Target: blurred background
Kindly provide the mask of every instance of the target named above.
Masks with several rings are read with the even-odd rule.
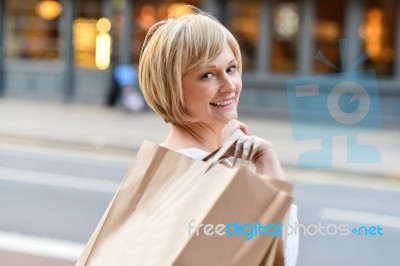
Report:
[[[171,13],[188,12],[182,6],[190,4],[200,7],[214,15],[233,32],[242,48],[246,89],[242,102],[242,109],[257,109],[257,114],[285,114],[287,110],[285,94],[285,79],[298,75],[309,75],[338,72],[333,67],[314,59],[314,55],[320,50],[336,67],[341,65],[338,39],[347,39],[349,43],[348,61],[353,62],[367,50],[371,56],[360,65],[361,69],[375,69],[378,77],[383,118],[398,117],[400,113],[398,101],[400,79],[399,54],[399,2],[394,0],[336,1],[319,0],[287,1],[266,1],[254,0],[244,1],[200,0],[183,2],[173,1],[78,0],[74,1],[50,1],[28,0],[24,2],[3,0],[0,17],[1,22],[0,43],[2,50],[0,61],[0,93],[5,97],[14,97],[55,101],[69,101],[88,104],[103,104],[107,99],[113,67],[122,64],[137,64],[145,34],[152,24]]]
[[[230,0],[198,0],[184,1],[158,0],[28,0],[22,1],[0,0],[0,265],[72,265],[90,236],[144,139],[162,142],[169,128],[147,108],[140,104],[136,72],[141,47],[147,31],[153,24],[172,13],[183,14],[190,11],[185,5],[194,5],[214,15],[234,34],[240,44],[243,58],[243,90],[239,109],[240,119],[249,125],[253,133],[269,139],[274,143],[290,181],[295,184],[295,201],[299,208],[299,219],[302,224],[318,223],[329,224],[349,223],[351,227],[363,225],[384,227],[384,236],[301,236],[298,265],[398,265],[400,230],[400,131],[400,2],[396,0]],[[308,76],[316,78],[348,72],[356,69],[375,69],[376,78],[365,77],[377,90],[367,97],[378,100],[379,110],[370,124],[351,128],[360,143],[375,146],[381,153],[381,162],[352,164],[346,161],[348,143],[345,135],[331,134],[337,126],[324,120],[327,106],[323,101],[304,102],[293,106],[288,103],[287,81]],[[310,149],[322,148],[321,139],[294,140],[290,114],[293,110],[297,112],[306,111],[305,128],[331,138],[332,166],[323,169],[301,168],[298,162],[299,154]],[[339,39],[347,39],[347,49],[341,54]],[[370,56],[355,67],[351,67],[367,51]],[[315,58],[319,51],[329,60],[324,62]],[[329,95],[329,89],[321,92]]]

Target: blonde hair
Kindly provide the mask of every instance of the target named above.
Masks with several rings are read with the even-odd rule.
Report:
[[[188,14],[178,17],[166,19],[157,23],[151,27],[146,36],[142,49],[139,64],[139,81],[141,89],[148,105],[167,122],[183,125],[192,121],[186,111],[182,88],[182,78],[185,72],[199,65],[216,58],[222,51],[225,45],[228,44],[232,50],[238,64],[238,70],[241,74],[241,57],[239,45],[231,33],[223,25],[210,15],[197,9],[195,13]]]

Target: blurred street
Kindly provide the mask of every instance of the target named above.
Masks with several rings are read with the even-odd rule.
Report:
[[[168,132],[168,126],[152,113],[134,114],[122,110],[91,106],[65,105],[55,103],[2,99],[0,103],[0,208],[2,215],[0,222],[0,265],[72,265],[93,231],[134,157],[135,153],[145,139],[161,142]],[[366,139],[369,144],[375,144],[382,151],[382,163],[362,166],[347,164],[341,156],[346,153],[339,141],[334,154],[334,169],[300,169],[296,167],[296,158],[305,146],[300,142],[293,141],[290,134],[290,124],[282,120],[244,117],[240,119],[248,124],[253,133],[269,139],[275,146],[284,165],[288,179],[295,184],[295,202],[299,207],[299,222],[304,225],[320,223],[324,225],[347,223],[350,230],[360,226],[380,226],[384,228],[383,235],[368,236],[352,234],[345,236],[301,236],[298,265],[380,265],[384,255],[386,265],[398,265],[398,253],[400,234],[400,187],[398,161],[398,155],[400,140],[398,131],[383,130]]]
[[[149,110],[132,112],[144,109],[138,78],[139,59],[147,32],[156,23],[166,18],[195,12],[187,3],[207,12],[218,20],[233,34],[240,47],[243,88],[238,109],[239,120],[248,125],[252,134],[265,138],[273,144],[283,166],[287,179],[295,185],[294,202],[298,207],[300,242],[298,266],[350,266],[400,265],[400,57],[400,0],[343,0],[331,1],[297,0],[277,1],[273,0],[235,1],[203,0],[180,1],[174,0],[109,0],[32,0],[22,1],[0,0],[0,266],[73,266],[108,205],[144,140],[161,143],[169,133],[169,125]],[[344,227],[348,234],[339,235]]]

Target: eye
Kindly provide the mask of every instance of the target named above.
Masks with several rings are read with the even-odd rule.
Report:
[[[213,73],[209,72],[205,73],[204,75],[202,75],[201,79],[203,80],[207,80],[213,77],[215,75]]]
[[[227,70],[227,73],[234,73],[236,71],[237,67],[238,66],[232,65],[234,66],[230,66]]]

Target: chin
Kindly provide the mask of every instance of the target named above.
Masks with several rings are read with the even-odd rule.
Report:
[[[224,114],[225,115],[216,116],[212,116],[207,118],[203,117],[203,118],[196,119],[196,122],[203,123],[211,125],[213,124],[215,125],[220,124],[224,125],[228,123],[231,119],[235,119],[235,121],[238,117],[237,111],[232,111],[232,112]]]

